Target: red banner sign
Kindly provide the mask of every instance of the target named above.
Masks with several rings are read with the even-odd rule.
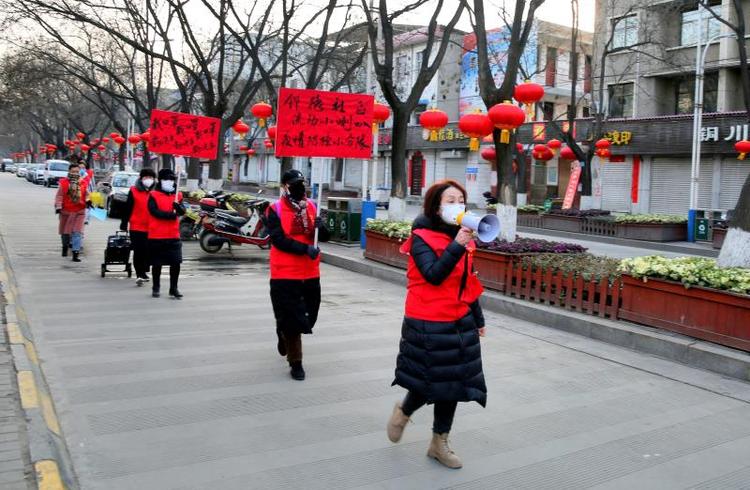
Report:
[[[297,89],[281,88],[279,92],[277,114],[276,157],[310,156],[315,157],[354,158],[370,159],[372,151],[372,130],[374,99],[372,95],[365,95]]]
[[[150,130],[151,137],[148,143],[149,150],[156,153],[162,153],[188,157],[203,158],[212,160],[217,158],[219,136],[221,125],[221,120],[217,118],[201,116],[183,113],[172,112],[155,109],[151,111]]]
[[[577,162],[571,172],[569,182],[566,191],[562,207],[562,209],[570,209],[573,204],[578,187],[579,182],[581,174],[581,168]]]

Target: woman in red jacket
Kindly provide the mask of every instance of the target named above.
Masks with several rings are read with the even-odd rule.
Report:
[[[149,255],[152,267],[152,297],[160,297],[160,279],[163,266],[168,265],[170,269],[170,284],[169,295],[175,299],[181,299],[183,296],[178,289],[178,281],[182,259],[182,247],[179,230],[179,216],[185,215],[185,209],[182,203],[182,195],[176,190],[176,177],[173,171],[169,169],[163,169],[159,171],[159,182],[156,188],[150,193],[147,204],[150,216],[148,223],[148,245]]]
[[[449,468],[461,468],[462,462],[449,446],[448,437],[458,402],[474,401],[484,406],[486,402],[486,387],[482,368],[480,338],[485,332],[484,318],[478,300],[483,290],[474,272],[472,256],[475,248],[472,230],[456,225],[455,218],[465,210],[466,190],[455,181],[448,180],[435,183],[427,192],[424,201],[424,213],[414,221],[411,238],[402,246],[402,252],[409,254],[407,273],[407,295],[394,383],[409,390],[404,400],[396,405],[387,427],[388,438],[393,442],[398,442],[411,415],[424,404],[434,404],[433,437],[427,454]]]
[[[133,261],[135,269],[137,286],[141,286],[150,279],[147,274],[149,264],[148,257],[148,230],[150,215],[148,204],[150,193],[154,187],[156,174],[152,168],[145,168],[140,171],[139,178],[129,191],[120,226],[120,231],[127,231],[129,224],[131,245],[133,252]]]
[[[86,217],[86,208],[91,206],[88,196],[87,181],[81,179],[78,165],[71,164],[68,171],[68,177],[60,180],[55,200],[55,211],[59,216],[59,225],[58,230],[62,240],[62,256],[67,257],[68,249],[72,248],[73,262],[81,262],[79,257],[82,244],[82,234]]]
[[[319,259],[320,250],[314,244],[314,234],[317,227],[320,241],[328,241],[329,234],[321,219],[317,217],[316,208],[311,200],[307,200],[303,174],[297,170],[289,170],[281,177],[284,193],[280,200],[269,207],[264,221],[271,239],[270,266],[270,292],[276,324],[278,354],[286,357],[291,369],[290,374],[294,380],[305,380],[305,372],[302,366],[302,334],[311,334],[317,319],[321,299]]]

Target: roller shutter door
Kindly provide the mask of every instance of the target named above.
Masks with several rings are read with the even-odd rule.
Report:
[[[734,209],[744,183],[750,173],[750,162],[744,161],[726,160],[722,162],[719,196],[719,209]]]
[[[602,208],[607,210],[621,212],[631,212],[632,159],[624,162],[605,162],[601,167],[602,195]]]
[[[686,215],[689,209],[691,164],[689,159],[668,159],[654,158],[651,167],[650,213]],[[698,205],[699,209],[711,209],[711,203],[713,172],[713,162],[704,160],[701,164],[699,179],[699,194]]]

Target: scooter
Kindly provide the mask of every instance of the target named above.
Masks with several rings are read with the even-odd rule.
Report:
[[[201,212],[213,213],[217,209],[221,209],[231,214],[236,212],[228,202],[234,194],[224,194],[222,190],[217,190],[210,193],[201,199],[198,205],[192,205],[186,206],[186,212],[180,220],[180,235],[182,240],[196,239],[200,236],[201,228]]]
[[[220,251],[226,243],[231,249],[232,245],[252,244],[262,249],[270,248],[270,238],[261,218],[271,203],[265,200],[253,200],[245,203],[249,211],[247,217],[243,217],[218,209],[214,210],[213,213],[206,211],[201,211],[201,219],[199,223],[202,229],[199,235],[199,244],[204,251],[212,254]]]

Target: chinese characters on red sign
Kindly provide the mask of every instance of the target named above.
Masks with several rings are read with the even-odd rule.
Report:
[[[276,157],[308,156],[342,158],[370,158],[372,150],[372,127],[374,100],[373,96],[309,90],[281,88],[278,96]]]
[[[570,209],[573,205],[573,204],[578,187],[581,174],[581,168],[577,161],[574,167],[571,172],[569,182],[566,191],[562,207],[562,209]]]
[[[218,145],[221,122],[218,118],[199,116],[183,113],[178,113],[155,109],[151,111],[149,150],[155,153],[160,153],[199,158],[203,158],[212,160],[217,158]]]

